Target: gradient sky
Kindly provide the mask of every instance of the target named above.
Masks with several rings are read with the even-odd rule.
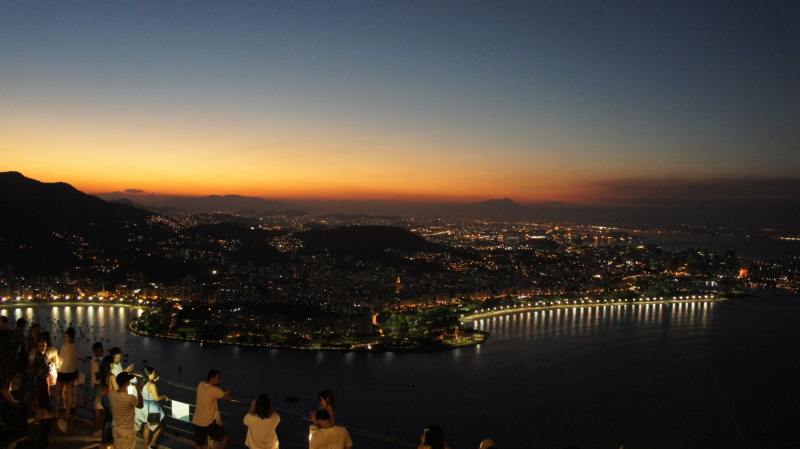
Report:
[[[365,198],[475,200],[508,196],[519,201],[605,201],[629,187],[647,183],[655,198],[688,183],[728,185],[754,179],[768,190],[795,184],[800,175],[800,1],[766,2],[533,2],[334,1],[318,2],[15,2],[0,2],[0,171],[14,170],[41,181],[64,181],[90,193],[134,188],[165,194],[237,194],[281,198]]]

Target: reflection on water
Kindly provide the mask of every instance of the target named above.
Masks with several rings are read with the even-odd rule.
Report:
[[[475,328],[479,330],[489,332],[492,340],[498,341],[511,340],[527,340],[543,338],[567,336],[583,336],[597,332],[612,333],[628,333],[632,330],[645,330],[668,323],[665,329],[669,332],[681,332],[687,327],[702,329],[710,325],[714,303],[633,304],[553,309],[497,316],[475,321]]]
[[[766,295],[761,298],[711,303],[628,304],[527,311],[474,321],[475,328],[492,333],[486,343],[473,347],[434,353],[351,353],[292,351],[195,343],[135,336],[126,330],[127,323],[142,312],[136,309],[98,306],[80,307],[21,307],[0,310],[13,320],[22,317],[37,320],[46,328],[58,331],[56,345],[70,322],[85,334],[79,342],[79,355],[87,356],[95,338],[102,339],[106,349],[119,345],[139,372],[145,358],[165,378],[196,386],[210,368],[223,370],[223,386],[236,389],[236,396],[248,399],[266,391],[281,408],[306,415],[317,407],[316,393],[326,388],[336,392],[337,408],[343,423],[409,441],[419,439],[419,429],[434,422],[444,427],[451,447],[475,447],[483,438],[491,438],[506,447],[557,447],[606,448],[625,440],[632,447],[666,448],[721,447],[731,448],[790,447],[797,420],[798,389],[792,389],[800,375],[800,357],[795,349],[800,343],[800,300]],[[164,386],[166,395],[191,403],[191,394],[181,399],[182,390]],[[281,425],[290,447],[292,420],[282,420]],[[237,417],[244,413],[236,404],[222,404]],[[288,404],[281,399],[291,394],[302,399]],[[521,416],[527,417],[523,425],[517,425]]]
[[[108,350],[114,346],[122,346],[133,335],[128,333],[126,327],[128,323],[142,314],[144,310],[114,306],[101,306],[67,306],[6,308],[1,312],[8,317],[10,325],[18,319],[23,318],[27,319],[30,324],[37,323],[41,325],[43,332],[50,332],[54,345],[59,348],[65,331],[71,326],[76,330],[76,341],[82,354],[88,354],[88,348],[96,341],[101,340]]]

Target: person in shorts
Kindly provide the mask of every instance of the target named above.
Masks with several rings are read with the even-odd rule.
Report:
[[[63,419],[68,422],[71,412],[74,399],[75,383],[78,377],[77,364],[78,345],[75,340],[75,329],[69,326],[62,337],[64,342],[58,356],[61,364],[59,369],[55,391],[54,404],[56,418],[62,418],[60,408],[63,395],[65,404]]]
[[[221,382],[221,372],[216,370],[210,370],[207,377],[207,382],[202,382],[198,385],[197,392],[196,408],[192,422],[194,430],[194,439],[197,449],[207,448],[207,438],[210,438],[218,442],[217,449],[225,449],[229,439],[229,435],[215,420],[218,408],[217,403],[219,399],[233,400],[233,390],[222,390],[218,386]]]
[[[0,393],[7,402],[13,405],[17,405],[17,400],[11,395],[10,388],[12,379],[16,372],[16,363],[13,357],[9,356],[9,348],[12,344],[12,334],[8,327],[8,318],[5,316],[0,316]]]
[[[103,407],[101,403],[104,392],[104,388],[100,379],[100,366],[102,362],[104,351],[104,349],[101,342],[97,342],[92,345],[93,353],[91,364],[91,383],[94,394],[94,421],[93,432],[96,437],[101,433],[101,426]]]

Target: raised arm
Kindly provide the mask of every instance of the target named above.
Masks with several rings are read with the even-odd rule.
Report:
[[[136,408],[141,409],[143,408],[143,398],[141,390],[141,384],[137,382],[135,386],[137,392],[137,396],[138,402],[136,406]]]
[[[157,387],[154,382],[150,382],[147,384],[147,388],[154,398],[154,400],[158,402],[160,401],[164,401],[168,400],[167,396],[159,396]]]

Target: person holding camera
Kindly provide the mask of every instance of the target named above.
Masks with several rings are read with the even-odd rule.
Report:
[[[315,417],[315,424],[319,429],[311,435],[310,444],[310,449],[351,449],[354,445],[346,428],[334,426],[331,420],[330,414],[327,410],[323,409],[316,412]]]
[[[451,449],[444,440],[444,434],[442,428],[437,425],[432,425],[425,429],[421,438],[421,444],[418,449]]]
[[[143,408],[143,402],[141,389],[141,385],[137,382],[135,386],[137,394],[135,396],[128,393],[128,388],[134,375],[126,372],[123,372],[116,376],[117,390],[108,392],[112,411],[114,448],[117,449],[135,449],[136,443],[135,410]]]

